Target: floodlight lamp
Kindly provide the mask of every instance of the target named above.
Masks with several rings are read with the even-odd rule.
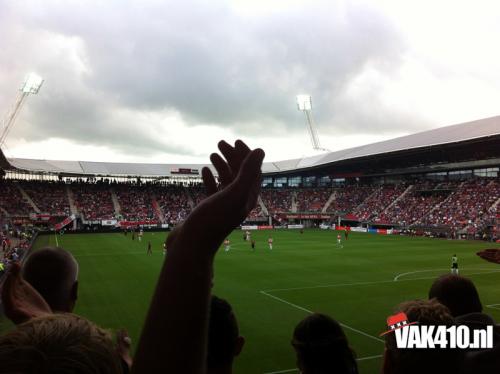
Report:
[[[36,74],[32,73],[30,73],[25,79],[25,80],[21,88],[21,92],[28,94],[37,94],[44,81],[45,80]]]
[[[308,111],[312,110],[312,100],[310,95],[297,95],[296,98],[297,98],[297,102],[298,110],[303,111]]]

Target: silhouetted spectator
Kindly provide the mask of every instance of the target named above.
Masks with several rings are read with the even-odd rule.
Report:
[[[342,328],[339,323],[330,317],[323,314],[315,313],[305,318],[296,326],[293,334],[292,345],[294,347],[297,357],[297,363],[301,373],[306,374],[321,374],[325,373],[352,374],[358,373],[357,365],[354,351],[350,347],[346,336]]]
[[[460,316],[470,313],[482,313],[482,305],[476,288],[471,280],[462,276],[450,274],[446,274],[436,279],[429,290],[429,299],[435,298],[442,304],[446,306],[454,317]]]
[[[234,358],[239,355],[244,345],[245,341],[243,337],[239,335],[239,330],[237,321],[231,306],[227,301],[212,295],[210,308],[208,338],[207,355],[207,373],[212,374],[232,373],[232,366]]]
[[[49,305],[53,312],[71,312],[74,308],[78,292],[78,264],[71,253],[62,248],[50,247],[46,247],[34,251],[28,256],[22,268],[22,275],[25,280],[33,286]]]

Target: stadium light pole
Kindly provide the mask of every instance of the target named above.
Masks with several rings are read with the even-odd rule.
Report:
[[[34,95],[38,93],[44,81],[44,79],[33,73],[29,73],[26,77],[21,87],[17,96],[14,104],[8,112],[3,121],[1,129],[0,140],[0,147],[4,145],[6,139],[8,134],[12,128],[19,113],[23,105],[27,98],[30,94]]]
[[[306,118],[306,122],[312,145],[314,150],[329,151],[329,150],[321,147],[318,134],[316,129],[316,125],[314,119],[312,115],[312,99],[310,95],[301,94],[296,96],[297,106],[298,110],[303,112]]]

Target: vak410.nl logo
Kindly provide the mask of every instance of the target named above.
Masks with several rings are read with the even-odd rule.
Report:
[[[469,327],[464,325],[456,326],[434,325],[424,325],[409,321],[405,313],[399,313],[388,318],[387,323],[389,330],[381,334],[381,336],[390,333],[394,333],[396,341],[397,347],[405,349],[418,348],[457,348],[462,349],[493,348],[493,326],[488,326],[484,329],[469,329]]]

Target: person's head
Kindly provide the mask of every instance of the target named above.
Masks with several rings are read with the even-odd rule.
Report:
[[[465,314],[482,312],[482,305],[476,288],[471,280],[462,276],[450,274],[446,274],[436,279],[429,290],[429,299],[435,298],[442,304],[446,306],[454,317],[460,316]]]
[[[239,330],[237,321],[231,306],[227,301],[218,297],[213,295],[211,299],[210,307],[209,322],[208,347],[207,362],[207,372],[225,371],[230,372],[234,358],[239,355],[243,347],[245,341],[243,337],[239,335]]]
[[[449,374],[458,372],[463,358],[463,354],[460,350],[454,349],[437,348],[431,349],[407,348],[398,348],[396,344],[395,333],[390,333],[385,336],[386,341],[382,374]],[[431,326],[439,325],[450,326],[454,325],[454,320],[447,307],[441,304],[435,299],[429,300],[418,300],[410,301],[400,304],[395,312],[403,312],[407,315],[409,322],[417,322],[422,325]]]
[[[297,358],[297,364],[301,372],[305,374],[324,374],[328,373],[351,374],[358,373],[357,365],[355,355],[348,343],[347,337],[339,323],[325,314],[313,313],[299,322],[294,331],[292,341],[292,345],[295,350]]]
[[[54,314],[32,319],[25,323],[18,325],[15,329],[0,337],[0,368],[3,372],[24,374],[35,373],[43,374],[58,373],[91,374],[95,373],[102,374],[121,373],[121,365],[110,334],[84,318],[71,314]]]
[[[72,254],[62,248],[50,247],[46,247],[35,251],[29,255],[22,267],[22,277],[35,288],[46,301],[54,312],[71,312],[74,308],[77,297],[78,281],[78,264]]]

